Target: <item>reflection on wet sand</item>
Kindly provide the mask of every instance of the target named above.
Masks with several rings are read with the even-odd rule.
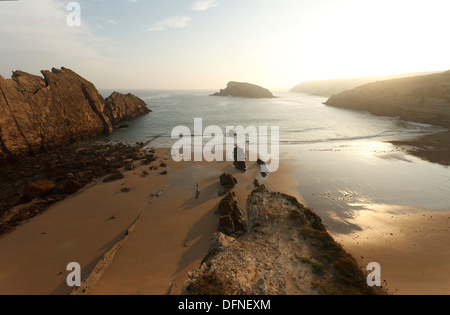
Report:
[[[379,262],[383,269],[383,279],[387,282],[390,293],[411,294],[450,294],[450,280],[441,276],[450,272],[450,168],[441,165],[430,163],[410,155],[389,143],[375,142],[355,142],[348,144],[337,143],[318,146],[317,144],[290,148],[285,153],[285,159],[291,161],[292,172],[298,182],[298,189],[307,205],[320,215],[335,238],[365,266],[370,262]]]

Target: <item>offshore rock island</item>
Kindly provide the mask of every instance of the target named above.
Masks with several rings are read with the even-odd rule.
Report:
[[[263,88],[263,87],[248,83],[244,83],[231,81],[228,84],[226,89],[221,89],[220,91],[210,96],[230,96],[235,97],[256,98],[275,98],[273,94],[267,89]]]

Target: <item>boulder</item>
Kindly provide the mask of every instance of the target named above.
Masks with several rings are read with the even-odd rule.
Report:
[[[83,185],[79,182],[77,180],[69,179],[62,184],[60,188],[60,191],[65,194],[73,194],[75,193],[83,187]]]
[[[23,193],[23,197],[28,200],[31,200],[38,197],[42,197],[49,194],[54,188],[55,187],[55,183],[47,179],[39,179],[30,184],[25,187]]]
[[[247,169],[246,162],[246,158],[245,151],[239,147],[235,147],[234,152],[234,164],[235,168],[241,171],[246,172],[246,167]]]
[[[225,173],[220,176],[220,181],[221,185],[225,187],[227,189],[232,189],[237,183],[237,179],[233,176],[230,174],[225,174]]]
[[[265,184],[259,182],[258,179],[254,179],[254,184],[255,188],[265,188]]]
[[[134,170],[135,167],[133,163],[130,162],[126,164],[124,168],[125,168],[125,170],[129,171]]]

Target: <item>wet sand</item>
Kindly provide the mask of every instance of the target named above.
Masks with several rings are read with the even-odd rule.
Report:
[[[0,239],[0,253],[7,253],[0,260],[0,294],[68,294],[73,290],[66,285],[67,263],[78,262],[82,267],[82,278],[86,277],[109,250],[122,239],[130,225],[140,218],[135,228],[120,248],[98,282],[93,287],[91,294],[179,294],[188,272],[197,267],[206,254],[211,233],[217,231],[219,220],[217,210],[221,197],[217,194],[223,190],[219,183],[219,177],[224,171],[232,174],[240,181],[235,190],[242,209],[248,194],[254,187],[252,183],[255,177],[267,185],[269,189],[293,195],[315,210],[322,218],[335,238],[364,265],[375,260],[382,265],[382,278],[387,282],[389,291],[396,294],[449,294],[450,282],[445,276],[450,269],[450,209],[439,211],[397,204],[403,199],[408,199],[409,195],[397,196],[388,203],[376,203],[381,198],[369,190],[372,184],[364,178],[377,175],[377,167],[385,168],[392,163],[392,168],[397,169],[420,166],[419,162],[399,150],[383,151],[378,147],[372,148],[371,156],[357,154],[343,144],[335,144],[330,148],[318,147],[316,151],[310,147],[301,146],[282,156],[280,170],[264,179],[259,173],[256,163],[250,164],[247,173],[239,173],[229,162],[213,163],[173,162],[168,149],[157,149],[158,161],[152,164],[167,163],[167,167],[149,172],[149,166],[139,166],[132,171],[126,172],[123,180],[105,184],[98,181],[75,195],[52,206],[49,210]],[[347,170],[343,181],[336,167],[345,167],[346,163],[363,167],[365,173],[348,177],[351,167]],[[395,187],[387,186],[385,191],[397,194]],[[201,191],[198,199],[195,198],[197,183]],[[328,167],[336,171],[327,177]],[[417,199],[417,203],[429,201],[430,195],[425,200]],[[164,170],[168,170],[168,175],[158,175]],[[449,204],[442,200],[436,206]],[[130,192],[121,192],[121,188],[127,188]],[[380,185],[388,183],[381,178]],[[370,172],[367,165],[374,165]],[[143,171],[150,174],[143,177]]]
[[[390,141],[394,144],[404,148],[406,150],[411,154],[430,162],[450,166],[450,132],[446,132],[436,133],[434,134],[417,137],[410,139],[404,140]]]
[[[0,294],[68,294],[72,290],[66,286],[66,276],[70,273],[65,270],[68,263],[77,262],[81,265],[83,278],[90,272],[102,257],[123,235],[149,202],[150,194],[158,191],[168,183],[169,178],[162,176],[155,180],[147,180],[134,172],[126,172],[123,180],[105,184],[100,182],[95,183],[72,196],[51,207],[44,213],[19,227],[15,231],[0,238]],[[128,193],[121,192],[121,188],[130,188],[131,182],[133,187]]]
[[[378,143],[352,142],[305,146],[291,149],[285,158],[291,161],[295,170],[293,176],[298,180],[298,190],[302,192],[306,204],[320,216],[335,239],[360,262],[363,268],[371,262],[381,263],[382,276],[389,293],[402,294],[450,294],[450,279],[446,276],[450,271],[450,168],[437,164],[431,164],[387,143]]]
[[[219,176],[225,172],[233,174],[239,182],[235,190],[239,201],[244,209],[248,193],[254,188],[253,179],[264,180],[259,173],[257,163],[250,164],[247,173],[241,173],[232,166],[230,162],[214,163],[172,162],[169,149],[158,149],[156,155],[160,158],[152,164],[158,166],[158,170],[149,172],[149,166],[138,166],[132,171],[123,171],[125,179],[105,184],[100,180],[72,196],[49,208],[46,212],[24,224],[11,233],[0,238],[0,253],[7,253],[0,260],[0,294],[69,294],[73,290],[66,285],[66,278],[69,273],[66,269],[67,263],[76,262],[81,265],[83,280],[91,273],[107,252],[122,240],[129,227],[139,218],[133,231],[119,249],[101,277],[99,282],[94,285],[91,294],[179,294],[189,271],[197,267],[207,253],[210,236],[218,230],[219,218],[217,211],[221,198],[218,194],[224,190],[219,181]],[[197,184],[200,189],[200,196],[196,199]],[[166,163],[168,167],[159,167],[160,162]],[[168,171],[168,175],[159,175],[164,170]],[[142,177],[144,171],[151,174]],[[122,192],[123,187],[130,191]]]
[[[450,211],[438,212],[424,211],[420,209],[413,213],[410,208],[402,207],[395,209],[395,215],[392,211],[392,207],[387,205],[370,205],[368,210],[359,212],[358,216],[349,222],[362,227],[362,231],[356,233],[335,235],[335,239],[343,244],[345,249],[360,261],[361,266],[366,266],[371,262],[377,262],[381,265],[382,278],[389,293],[396,294],[405,294],[446,295],[450,294],[450,280],[447,276],[450,270]]]

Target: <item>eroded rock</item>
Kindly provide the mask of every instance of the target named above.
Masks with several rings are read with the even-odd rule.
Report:
[[[227,174],[225,173],[220,176],[220,181],[221,185],[225,187],[227,189],[232,189],[237,183],[237,179],[233,176],[231,174]]]
[[[20,71],[15,71],[10,79],[5,79],[0,76],[0,166],[8,164],[28,155],[50,150],[101,134],[111,134],[114,125],[125,119],[130,119],[149,112],[144,102],[135,96],[130,94],[126,95],[115,93],[108,98],[106,103],[94,85],[68,68],[54,69],[50,71],[42,71],[43,77],[33,75]]]
[[[226,197],[222,199],[219,205],[220,221],[220,228],[223,233],[229,236],[241,232],[246,232],[247,228],[243,212],[239,206],[238,202],[235,198],[233,193],[229,193]]]
[[[24,199],[29,200],[31,200],[38,197],[42,197],[49,193],[54,189],[55,185],[55,183],[49,180],[45,179],[40,179],[28,185],[24,188],[23,195]]]

